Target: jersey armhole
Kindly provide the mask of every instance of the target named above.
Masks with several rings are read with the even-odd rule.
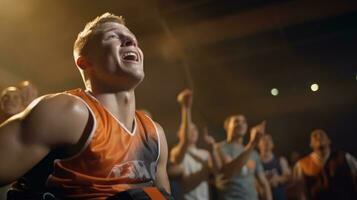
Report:
[[[90,115],[92,116],[89,116],[87,124],[90,123],[91,119],[93,124],[91,129],[85,142],[84,143],[83,147],[76,153],[75,153],[67,158],[61,159],[56,159],[55,162],[62,161],[68,161],[73,159],[81,155],[86,148],[87,148],[91,141],[92,137],[93,137],[97,127],[97,122],[96,117],[94,112],[87,103],[87,102],[80,97],[69,93],[63,93],[65,94],[73,97],[81,101],[87,108],[90,112]],[[86,124],[85,130],[87,129],[87,125]],[[79,141],[80,142],[81,138]]]
[[[146,117],[150,120],[153,125],[154,126],[157,137],[158,145],[157,143],[158,147],[158,155],[156,161],[156,163],[158,163],[160,156],[160,149],[161,151],[160,142],[160,137],[156,123],[148,116],[145,114],[144,113],[145,117]]]

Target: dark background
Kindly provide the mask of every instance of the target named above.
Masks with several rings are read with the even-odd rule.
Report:
[[[226,116],[236,113],[246,114],[250,126],[266,119],[268,123],[268,132],[273,135],[278,153],[288,155],[294,149],[306,154],[309,150],[309,133],[316,128],[323,128],[328,132],[335,146],[339,148],[357,155],[357,82],[356,78],[357,72],[357,2],[340,0],[331,1],[285,0],[267,1],[261,0],[232,1],[212,0],[138,0],[125,1],[111,0],[107,1],[69,0],[54,1],[36,0],[31,1],[9,0],[1,0],[0,5],[0,87],[3,88],[25,79],[31,80],[39,87],[41,94],[57,92],[77,87],[83,87],[72,57],[72,46],[78,32],[82,30],[86,22],[107,11],[124,16],[128,26],[137,36],[145,55],[145,65],[146,79],[137,90],[137,98],[138,108],[144,108],[152,112],[155,118],[165,129],[169,145],[176,143],[176,132],[179,125],[179,107],[176,101],[176,94],[186,87],[194,90],[193,120],[201,127],[207,126],[211,134],[219,141],[226,136],[221,125]],[[310,90],[311,83],[318,83],[321,89],[315,93]],[[275,97],[270,94],[271,88],[278,88],[280,93]]]

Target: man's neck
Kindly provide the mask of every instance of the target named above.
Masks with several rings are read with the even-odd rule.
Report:
[[[325,147],[327,148],[317,149],[319,150],[314,150],[314,152],[319,158],[322,163],[325,163],[330,155],[330,151],[331,151],[329,147]]]
[[[117,92],[118,93],[103,93],[99,91],[92,90],[91,92],[94,97],[117,119],[118,120],[130,131],[132,131],[134,127],[135,107],[135,95],[134,90]]]
[[[243,140],[244,138],[240,136],[236,136],[232,139],[231,143],[235,145],[239,146],[243,145]]]

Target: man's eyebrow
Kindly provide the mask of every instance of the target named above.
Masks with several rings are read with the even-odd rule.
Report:
[[[129,36],[135,39],[136,41],[137,39],[133,33],[129,30],[125,30],[124,28],[124,31],[122,31],[124,34]],[[115,27],[112,28],[104,29],[103,32],[117,31],[118,29]]]

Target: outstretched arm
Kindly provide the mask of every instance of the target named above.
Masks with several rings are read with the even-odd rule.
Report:
[[[0,125],[0,185],[6,185],[17,179],[30,169],[49,153],[51,149],[64,145],[75,145],[79,140],[84,130],[90,113],[84,104],[74,97],[61,94],[63,95],[48,95],[39,100],[37,104],[32,104],[24,111],[12,117]]]
[[[261,172],[258,172],[256,176],[258,181],[259,181],[259,182],[263,187],[264,191],[263,195],[264,193],[264,199],[267,200],[272,200],[271,188],[270,187],[268,180],[267,180],[265,175],[263,171],[259,171]]]
[[[210,135],[209,135],[207,127],[204,127],[202,133],[203,131],[203,139],[205,142],[208,148],[209,154],[209,158],[208,162],[210,169],[210,170],[213,174],[217,174],[218,172],[218,170],[221,166],[221,164],[219,160],[218,155],[217,145],[215,139]]]
[[[306,200],[306,193],[305,182],[303,173],[302,169],[300,165],[300,164],[299,160],[295,165],[293,171],[293,178],[292,176],[293,183],[293,187],[298,199],[301,200]]]
[[[191,124],[192,122],[191,118],[192,96],[192,91],[191,91],[187,89],[185,90],[184,90],[178,95],[177,99],[179,103],[181,106],[181,122],[179,130],[178,135],[179,142],[173,147],[170,153],[170,160],[173,164],[177,164],[181,163],[187,150],[188,142],[187,142]]]

